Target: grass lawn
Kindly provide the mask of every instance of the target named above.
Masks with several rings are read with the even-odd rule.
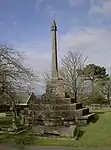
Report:
[[[81,129],[84,133],[82,137],[79,140],[75,141],[70,139],[60,140],[56,140],[52,139],[48,140],[43,139],[39,139],[35,136],[28,136],[28,134],[14,135],[5,135],[1,134],[0,136],[0,140],[4,141],[20,143],[21,144],[29,144],[39,145],[46,146],[44,145],[51,146],[68,146],[85,147],[106,147],[111,146],[111,110],[98,110],[100,119],[95,123],[90,123],[89,125],[82,127],[81,128]],[[1,120],[0,123],[1,125]]]
[[[9,127],[11,123],[11,117],[0,117],[0,127]]]

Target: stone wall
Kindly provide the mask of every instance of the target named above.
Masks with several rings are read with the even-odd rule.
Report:
[[[73,103],[72,106],[67,104],[59,105],[55,104],[57,105],[47,104],[38,104],[34,105],[35,106],[29,108],[25,108],[25,110],[21,110],[20,115],[21,113],[21,119],[23,120],[27,120],[26,123],[28,120],[29,124],[31,123],[38,124],[38,121],[41,121],[42,124],[44,121],[57,122],[58,122],[60,126],[61,124],[62,119],[64,121],[71,120],[69,121],[74,121],[75,117],[76,104],[75,103],[75,107]]]
[[[105,104],[93,104],[89,105],[84,106],[90,109],[90,110],[99,109],[110,109],[111,107],[111,105]]]

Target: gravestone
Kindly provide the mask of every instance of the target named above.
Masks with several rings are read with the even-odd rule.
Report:
[[[6,117],[6,113],[0,113],[0,117]]]

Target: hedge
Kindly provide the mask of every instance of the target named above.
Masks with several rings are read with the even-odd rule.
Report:
[[[3,112],[9,112],[10,111],[10,107],[12,106],[8,105],[0,105],[0,113]],[[30,106],[26,105],[16,105],[16,110],[19,111],[25,109],[23,108],[28,108]]]

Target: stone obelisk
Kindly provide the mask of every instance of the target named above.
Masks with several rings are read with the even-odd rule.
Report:
[[[51,27],[52,35],[52,77],[51,82],[47,83],[46,85],[47,101],[46,103],[50,103],[51,102],[52,104],[52,101],[56,103],[58,100],[58,98],[60,102],[60,98],[65,98],[65,92],[63,80],[59,78],[58,72],[58,68],[57,53],[57,39],[56,34],[57,28],[55,20],[54,20]]]
[[[57,26],[55,20],[54,20],[52,24],[51,30],[52,32],[52,91],[56,97],[57,97],[61,98],[60,97],[64,98],[65,96],[64,88],[63,81],[63,80],[59,78],[58,73],[58,68],[57,53],[57,36],[56,38]]]
[[[52,80],[57,80],[58,78],[58,68],[57,55],[57,43],[56,34],[57,28],[55,20],[53,20],[52,27],[51,26],[52,36]]]

